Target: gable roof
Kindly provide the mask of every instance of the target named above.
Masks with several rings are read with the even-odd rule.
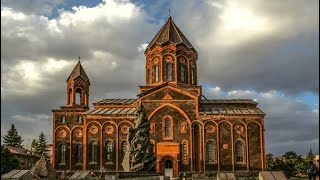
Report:
[[[151,93],[152,92],[160,89],[164,87],[169,86],[173,88],[175,88],[185,92],[193,96],[198,96],[198,94],[192,91],[190,91],[184,88],[179,87],[181,86],[174,85],[168,82],[164,82],[164,83],[154,87],[141,93],[137,95],[140,99],[141,98],[146,95]]]
[[[80,62],[80,59],[77,64],[74,68],[70,75],[69,76],[67,80],[68,81],[70,79],[74,80],[75,79],[79,77],[80,77],[85,81],[89,81],[89,79]],[[90,82],[89,83],[90,85]]]
[[[164,25],[156,35],[151,41],[147,47],[148,48],[150,48],[156,44],[162,44],[170,41],[176,45],[181,43],[185,44],[188,48],[194,48],[189,41],[184,35],[181,31],[172,20],[171,16],[169,16],[167,21]]]

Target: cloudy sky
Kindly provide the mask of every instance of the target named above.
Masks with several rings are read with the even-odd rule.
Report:
[[[31,140],[39,135],[41,130],[45,133],[49,142],[52,142],[52,114],[51,110],[65,104],[66,80],[80,57],[83,66],[90,79],[90,101],[92,102],[105,98],[135,98],[138,91],[138,85],[143,85],[145,64],[144,49],[165,22],[170,8],[172,18],[199,53],[198,65],[199,84],[203,85],[204,95],[208,98],[249,98],[257,100],[261,109],[265,112],[266,152],[280,155],[291,150],[303,155],[312,148],[315,153],[319,153],[319,4],[318,0],[305,1],[301,0],[281,1],[248,0],[244,2],[233,0],[169,0],[159,1],[137,0],[94,0],[90,1],[80,0],[65,1],[61,0],[1,0],[1,139],[13,122],[24,140],[25,147],[30,147]]]

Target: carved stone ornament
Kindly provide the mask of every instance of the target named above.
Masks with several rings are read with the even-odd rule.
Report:
[[[154,64],[157,64],[159,60],[159,58],[155,58],[154,60]]]
[[[89,132],[92,134],[96,134],[98,131],[98,127],[94,125],[89,128]]]
[[[105,132],[108,134],[112,134],[114,131],[114,127],[110,125],[108,125],[107,127],[106,125]]]
[[[207,132],[210,133],[214,133],[215,131],[215,127],[212,125],[208,125],[207,128]]]
[[[228,149],[228,144],[223,144],[223,149]]]
[[[61,138],[65,138],[67,134],[66,131],[62,129],[62,130],[59,131],[58,136]]]
[[[150,126],[150,132],[151,134],[155,133],[155,123],[151,123]]]
[[[78,129],[75,131],[75,133],[76,137],[81,138],[83,135],[82,130]]]
[[[123,134],[127,134],[128,132],[128,127],[129,126],[125,125],[121,127],[121,133]]]
[[[191,61],[191,67],[193,67],[194,69],[195,66],[193,61]]]
[[[186,63],[185,59],[183,58],[181,58],[179,59],[181,63]]]
[[[183,133],[187,133],[187,123],[185,122],[181,122],[180,128],[180,132]]]
[[[237,125],[234,127],[234,131],[238,134],[240,134],[244,132],[244,127],[239,125]]]

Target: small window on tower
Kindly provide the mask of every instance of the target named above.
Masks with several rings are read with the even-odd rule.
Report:
[[[160,66],[156,65],[154,67],[154,78],[155,82],[159,81],[159,67]]]
[[[61,123],[64,124],[66,123],[66,119],[65,116],[62,116],[61,119]]]
[[[78,124],[82,124],[82,116],[78,116]]]
[[[185,67],[186,66],[182,65],[180,67],[180,78],[181,82],[185,82]]]
[[[167,63],[166,67],[167,71],[167,80],[170,81],[172,80],[172,63]]]

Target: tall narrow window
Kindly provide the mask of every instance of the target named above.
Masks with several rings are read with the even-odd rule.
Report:
[[[66,123],[66,118],[67,117],[63,116],[61,118],[61,123],[64,124]]]
[[[191,84],[195,84],[194,75],[194,69],[192,69],[191,72]]]
[[[76,95],[75,104],[80,105],[84,104],[83,103],[82,96],[82,89],[81,88],[77,88],[76,91]]]
[[[127,148],[127,141],[123,141],[122,144],[122,155],[124,156],[126,152]]]
[[[82,124],[82,116],[78,116],[78,124]]]
[[[154,78],[155,82],[159,81],[159,67],[160,66],[156,65],[154,67]]]
[[[92,150],[91,155],[91,163],[97,163],[98,161],[98,145],[96,141],[94,141],[93,143],[92,141],[91,148],[91,152]]]
[[[172,80],[172,63],[167,63],[166,65],[167,75],[166,73],[167,77],[167,80],[170,81]]]
[[[113,142],[111,141],[106,141],[106,162],[108,163],[112,163],[113,161]]]
[[[206,162],[209,163],[216,163],[216,144],[214,140],[208,140],[206,147]]]
[[[66,145],[62,144],[64,145],[61,145],[60,154],[61,152],[61,164],[65,164],[66,162]]]
[[[150,71],[151,70],[147,69],[146,74],[146,83],[149,84],[149,75]]]
[[[186,164],[188,163],[187,148],[187,141],[184,141],[182,145],[183,155],[183,163]]]
[[[78,164],[82,164],[82,160],[83,156],[82,157],[83,149],[83,148],[81,144],[78,144],[77,147],[77,162]]]
[[[185,69],[184,65],[181,65],[180,68],[180,78],[181,82],[185,82]]]
[[[166,118],[165,123],[165,137],[170,137],[171,134],[170,129],[171,122],[169,121],[172,121],[168,118]]]
[[[237,140],[235,143],[236,159],[236,163],[242,163],[246,162],[244,160],[244,142],[241,140]]]

